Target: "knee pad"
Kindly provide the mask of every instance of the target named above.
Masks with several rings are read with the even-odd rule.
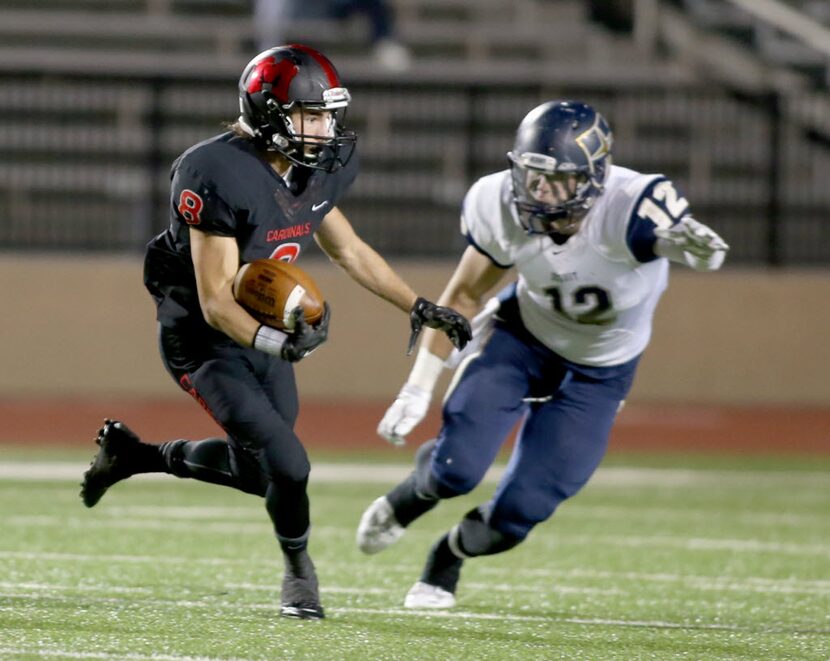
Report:
[[[436,500],[454,497],[462,494],[437,481],[431,470],[431,456],[437,440],[433,439],[421,445],[416,452],[415,459],[414,483],[416,494],[421,498],[427,500]]]
[[[436,444],[436,439],[431,439],[420,446],[416,452],[415,458],[416,468],[421,469],[425,467],[428,471],[432,452]]]
[[[464,558],[497,554],[513,548],[523,541],[524,537],[520,537],[504,533],[494,529],[485,521],[479,508],[475,508],[466,514],[463,520],[450,531],[448,542],[451,550],[458,558]]]
[[[285,452],[277,443],[272,443],[255,452],[255,455],[259,463],[260,469],[268,481],[276,483],[294,483],[307,482],[309,478],[310,464],[305,450],[301,447],[291,452]]]
[[[431,455],[436,443],[435,438],[421,445],[416,452],[415,459],[414,486],[416,494],[421,498],[431,500],[435,500],[439,498],[435,488],[436,484],[430,470],[430,465]]]
[[[297,480],[283,477],[272,478],[270,482],[282,497],[293,498],[306,494],[308,482],[308,475],[305,478]]]

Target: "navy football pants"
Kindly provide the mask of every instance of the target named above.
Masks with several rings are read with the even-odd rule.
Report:
[[[443,422],[431,460],[430,471],[445,493],[465,494],[481,481],[513,427],[524,419],[507,469],[492,499],[485,508],[485,517],[491,527],[501,532],[522,539],[538,523],[550,517],[560,503],[577,492],[595,471],[606,451],[609,434],[617,412],[632,384],[638,359],[613,367],[588,367],[565,360],[537,341],[517,320],[498,322],[491,337],[479,356],[469,362],[443,405]]]

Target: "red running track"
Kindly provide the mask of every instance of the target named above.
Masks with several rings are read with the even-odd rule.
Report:
[[[675,452],[830,453],[830,408],[727,407],[631,404],[621,413],[612,434],[611,451],[668,451]],[[89,445],[105,417],[121,419],[148,441],[160,441],[172,438],[199,438],[222,435],[218,427],[196,403],[184,397],[163,400],[139,399],[0,398],[0,444],[29,445]],[[302,404],[297,433],[309,449],[397,451],[375,435],[375,428],[388,402],[317,401],[305,399]],[[435,409],[410,438],[414,444],[427,439],[437,429],[439,414]]]

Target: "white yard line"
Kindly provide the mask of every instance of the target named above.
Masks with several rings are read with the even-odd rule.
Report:
[[[583,518],[620,520],[621,516],[643,518],[649,521],[664,520],[675,522],[679,520],[711,523],[713,516],[710,511],[690,508],[683,508],[619,505],[599,505],[585,504],[577,498],[562,505],[561,511],[566,511],[571,516]],[[797,514],[786,512],[761,512],[743,509],[728,511],[729,520],[738,523],[760,526],[782,526],[795,527],[814,526],[830,527],[830,517],[819,513],[811,514]]]
[[[601,544],[614,547],[678,548],[691,551],[728,551],[738,553],[768,553],[786,555],[798,555],[830,557],[830,544],[783,543],[752,539],[696,538],[666,535],[599,535],[570,535],[556,542],[562,546]],[[103,518],[60,517],[47,515],[0,517],[3,526],[30,527],[52,527],[61,526],[66,529],[97,529],[166,531],[171,529],[171,522],[166,520]],[[175,521],[176,530],[198,533],[237,535],[251,534],[258,535],[268,528],[264,518],[261,522],[213,522],[209,521],[191,522]],[[352,532],[352,526],[320,526],[314,529],[317,536],[333,533]]]
[[[41,561],[72,562],[117,563],[135,564],[158,563],[161,556],[95,554],[97,555],[69,553],[0,551],[0,559],[4,558]],[[241,559],[237,560],[221,558],[189,558],[186,563],[213,566],[225,566],[250,565],[256,561],[249,559]],[[264,560],[263,564],[267,564]]]
[[[343,607],[336,609],[334,614],[345,613],[352,613],[369,615],[434,617],[439,618],[475,620],[495,620],[504,621],[558,623],[603,626],[612,626],[646,628],[675,629],[698,629],[739,631],[744,629],[736,625],[722,624],[704,624],[661,621],[620,620],[596,618],[576,618],[490,613],[473,613],[461,611],[439,610],[381,609]]]
[[[659,583],[674,582],[704,590],[715,590],[744,591],[761,593],[830,594],[830,580],[810,579],[716,576],[663,573],[631,572],[618,572],[577,568],[567,570],[510,568],[510,572],[515,581],[503,587],[516,590],[564,592],[575,591],[596,591],[600,589],[578,586],[564,586],[561,581],[589,579]],[[159,557],[152,555],[86,555],[82,554],[0,551],[0,560],[14,560],[33,561],[41,564],[45,562],[90,562],[109,565],[120,563],[129,564],[146,564],[159,562]],[[272,567],[272,560],[263,559],[188,558],[188,563],[212,566],[248,566],[260,564],[264,567]],[[386,572],[417,574],[421,568],[420,563],[387,565],[382,569]],[[273,585],[232,583],[223,587],[235,589],[275,589]],[[480,572],[502,578],[507,570],[501,568],[479,567]],[[354,570],[355,566],[353,562],[327,563],[328,568],[342,567]],[[31,584],[4,582],[0,587],[10,589],[25,587]],[[539,579],[548,579],[557,583],[544,589],[539,587]],[[490,587],[500,591],[500,584],[471,584],[470,587]],[[70,591],[80,589],[76,586],[62,586],[55,589]],[[38,590],[51,584],[33,584]],[[97,586],[87,586],[86,590],[95,591]],[[125,588],[126,592],[139,588]],[[376,571],[367,565],[366,569]],[[105,586],[101,589],[113,590]],[[373,588],[363,592],[373,592]]]
[[[39,646],[37,647],[0,647],[0,657],[26,655],[37,657],[76,659],[91,659],[135,661],[250,661],[243,658],[193,656],[185,655],[155,654],[150,655],[121,652],[116,653],[60,650],[56,649],[46,650]]]
[[[496,613],[477,613],[465,611],[461,609],[451,610],[388,608],[340,607],[328,610],[328,618],[337,619],[344,614],[372,615],[402,617],[459,619],[489,621],[532,622],[551,624],[574,624],[590,626],[615,626],[629,628],[747,631],[755,633],[792,633],[792,629],[771,627],[763,628],[725,623],[677,622],[658,620],[634,620],[595,618],[583,618]],[[229,612],[239,607],[239,603],[219,600],[210,597],[201,600],[183,599],[147,599],[141,601],[142,605],[153,606],[158,610],[165,608],[208,609],[220,612]],[[279,606],[276,601],[264,603],[244,603],[244,609],[272,613],[276,616]],[[119,605],[125,603],[123,599],[103,597],[85,597],[87,602]],[[28,596],[14,593],[0,593],[0,598]],[[158,658],[183,659],[205,659],[206,657],[171,657]],[[829,629],[815,629],[811,633],[829,634]],[[27,595],[34,599],[39,595]],[[134,658],[126,655],[120,658]],[[138,659],[146,658],[137,654]]]
[[[329,610],[329,617],[335,618],[343,614],[379,615],[384,616],[433,617],[459,619],[493,621],[530,622],[561,623],[592,625],[682,629],[687,628],[696,629],[741,630],[737,625],[671,622],[665,621],[620,620],[599,618],[573,618],[538,615],[529,615],[494,613],[475,613],[462,610],[438,610],[424,609],[343,607]],[[142,605],[155,607],[156,609],[169,608],[204,609],[229,612],[239,607],[238,603],[219,600],[212,598],[203,600],[177,599],[173,600],[153,599],[141,600]],[[270,603],[245,603],[244,609],[277,613],[279,606],[276,602]],[[121,599],[104,597],[85,597],[86,601],[107,604],[125,603]],[[24,595],[0,593],[0,597],[19,597]],[[39,594],[31,596],[36,599]]]
[[[489,591],[513,593],[520,592],[570,594],[589,594],[612,595],[625,594],[622,590],[610,588],[579,587],[555,585],[541,587],[537,585],[517,584],[499,584],[465,583],[463,589],[471,591]],[[382,595],[400,595],[400,590],[393,588],[344,587],[320,585],[321,593],[363,595],[367,594]],[[277,587],[273,584],[233,583],[225,583],[223,589],[235,589],[257,591],[273,592]]]
[[[328,619],[337,620],[346,615],[371,616],[420,619],[449,619],[473,621],[505,621],[510,622],[630,628],[679,630],[699,630],[741,632],[751,632],[755,634],[771,634],[792,633],[792,631],[776,628],[761,629],[731,624],[673,622],[662,620],[633,620],[594,618],[557,617],[530,615],[465,612],[461,610],[415,610],[399,608],[386,609],[378,608],[343,607],[328,610]],[[41,657],[77,659],[95,659],[121,661],[220,661],[220,657],[161,654],[146,655],[124,652],[99,652],[75,651],[23,646],[17,647],[0,647],[0,656],[26,654]],[[159,606],[225,609],[237,608],[238,604],[211,601],[210,603],[186,601],[157,601]],[[276,604],[246,604],[246,608],[276,612]],[[249,661],[243,658],[221,657],[221,661]],[[826,634],[827,630],[818,630],[812,633]]]
[[[770,553],[788,555],[817,555],[825,558],[830,557],[830,544],[777,543],[754,539],[737,539],[693,538],[664,535],[643,536],[593,535],[591,536],[571,536],[562,542],[567,543],[604,544],[611,546],[634,547],[664,547],[698,551],[728,551],[742,553]]]
[[[659,620],[631,620],[596,618],[578,618],[536,615],[528,615],[497,613],[477,613],[460,610],[443,610],[390,608],[341,607],[329,610],[329,618],[336,619],[345,614],[370,615],[402,617],[424,617],[467,620],[573,624],[596,626],[610,626],[667,629],[696,629],[742,631],[750,628],[728,624],[675,622]],[[142,600],[142,605],[160,608],[178,608],[209,609],[219,611],[228,611],[239,607],[238,603],[221,601],[213,599],[201,601],[187,600],[157,600]],[[279,607],[277,603],[265,603],[257,604],[245,603],[245,609],[272,612],[276,615]],[[87,598],[87,600],[101,603],[123,603],[121,599],[103,598]],[[14,594],[10,595],[0,594],[0,597],[21,596]],[[169,657],[174,659],[192,657]]]
[[[196,533],[247,534],[261,534],[270,527],[267,516],[256,519],[249,517],[251,522],[232,522],[210,521],[189,522],[178,520],[129,519],[107,518],[86,519],[75,517],[60,517],[47,515],[0,517],[0,522],[6,525],[20,527],[61,527],[65,529],[75,529],[79,528],[96,529],[165,531],[175,530]]]
[[[756,485],[760,480],[772,487],[796,484],[800,487],[830,488],[830,472],[812,471],[757,471],[666,468],[601,467],[591,480],[590,485],[608,487],[636,487],[735,486]],[[398,464],[350,463],[317,463],[312,466],[311,481],[325,483],[342,482],[365,483],[393,483],[406,477],[411,470],[411,466]],[[36,480],[79,481],[87,467],[87,463],[3,461],[0,465],[0,480],[13,480],[32,481]],[[504,467],[498,466],[488,471],[485,481],[491,482],[497,481],[503,473]],[[171,476],[160,474],[134,476],[133,480],[171,480]]]
[[[549,577],[556,580],[562,577],[570,579],[580,579],[629,580],[637,582],[678,582],[705,589],[716,587],[733,590],[739,589],[772,593],[779,592],[808,593],[830,594],[830,580],[785,578],[781,579],[758,577],[707,576],[687,574],[635,572],[617,572],[577,568],[578,569],[562,570],[529,569],[519,572],[531,576]],[[502,573],[496,568],[479,568],[486,573]]]
[[[176,520],[184,523],[202,521],[215,523],[259,523],[263,520],[261,511],[255,507],[157,505],[113,506],[109,505],[104,509],[95,510],[110,519],[132,520],[163,519],[168,522]],[[580,518],[618,520],[621,515],[645,518],[652,522],[657,519],[711,522],[711,512],[692,509],[638,506],[634,509],[625,505],[616,506],[584,504],[577,499],[563,504],[561,511]],[[830,527],[830,518],[820,514],[798,514],[779,512],[732,511],[728,513],[731,520],[748,525],[802,527]],[[4,518],[0,513],[0,521],[9,524],[34,524],[41,518],[44,525],[56,518],[49,515],[9,515]],[[84,518],[85,524],[90,522],[90,518]]]
[[[233,521],[260,521],[262,517],[262,511],[260,507],[242,506],[235,507],[221,506],[210,506],[196,505],[192,506],[170,505],[146,506],[114,506],[108,505],[106,511],[109,516],[121,518],[126,517],[151,518],[162,517],[166,519],[204,520],[213,519],[229,519]]]
[[[163,519],[167,521],[177,520],[185,522],[206,521],[240,523],[259,523],[263,521],[262,511],[257,507],[243,506],[235,507],[194,505],[190,506],[174,505],[125,505],[113,506],[108,504],[104,510],[99,508],[96,512],[113,519]],[[598,505],[584,504],[577,499],[563,504],[561,511],[580,518],[619,520],[621,515],[642,517],[650,521],[658,519],[711,522],[712,513],[691,508],[647,507],[637,506],[635,510],[629,506]],[[731,511],[729,515],[730,520],[751,525],[800,527],[830,527],[830,518],[820,514],[797,514],[782,512]],[[0,515],[0,523],[27,525],[28,521],[32,523],[42,517],[45,525],[49,515],[17,516],[10,514],[7,519]],[[84,518],[83,522],[88,523],[90,518]]]
[[[22,582],[18,583],[6,581],[0,583],[0,589],[9,590],[19,590],[73,592],[101,592],[121,594],[142,594],[151,595],[153,591],[149,588],[135,587],[126,587],[114,585],[63,585],[52,583],[44,583]]]

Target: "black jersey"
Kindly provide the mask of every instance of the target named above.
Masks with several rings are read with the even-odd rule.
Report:
[[[235,238],[239,248],[241,264],[268,257],[294,262],[307,247],[326,214],[333,208],[355,179],[358,170],[357,157],[353,156],[346,166],[332,173],[293,166],[286,183],[263,158],[252,143],[231,133],[225,133],[191,147],[174,162],[171,170],[170,227],[148,243],[144,267],[144,282],[157,304],[157,319],[166,327],[206,326],[199,303],[189,241],[189,228],[193,227],[208,233]]]

